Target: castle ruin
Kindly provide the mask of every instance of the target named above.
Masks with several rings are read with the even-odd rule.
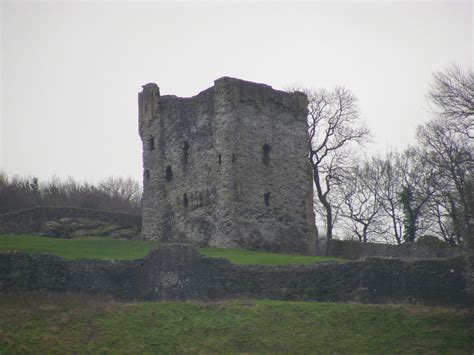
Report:
[[[315,242],[314,221],[312,202],[312,177],[307,156],[307,98],[302,92],[291,93],[275,90],[270,86],[227,77],[215,80],[214,86],[189,99],[169,95],[161,96],[159,88],[155,83],[145,84],[139,95],[139,132],[143,145],[143,183],[142,232],[145,239],[155,239],[166,242],[188,242],[198,246],[206,246],[292,252],[308,252]]]

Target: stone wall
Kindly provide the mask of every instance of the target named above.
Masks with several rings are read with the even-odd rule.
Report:
[[[84,218],[98,220],[117,225],[124,226],[141,227],[141,215],[137,215],[117,212],[105,211],[68,207],[42,206],[6,214],[0,215],[0,233],[35,233],[39,231],[43,223],[50,221],[54,221],[63,218]]]
[[[377,243],[365,243],[353,240],[340,240],[334,239],[330,241],[329,248],[325,249],[327,245],[325,241],[321,241],[321,246],[320,250],[327,251],[324,255],[339,257],[355,260],[367,258],[372,258],[381,257],[386,258],[388,257],[406,259],[422,259],[445,258],[450,258],[462,255],[462,251],[457,247],[452,247],[447,244],[432,245],[415,242],[396,245]]]
[[[466,288],[468,292],[474,296],[474,253],[470,253],[465,256],[466,265],[466,273],[465,271],[466,277]]]
[[[279,251],[309,252],[315,235],[312,202],[312,179],[307,154],[307,99],[303,93],[289,93],[273,89],[269,86],[226,77],[216,80],[214,86],[191,98],[179,98],[175,96],[161,96],[157,84],[146,84],[139,96],[139,131],[143,145],[144,188],[143,201],[143,234],[145,238],[166,241],[184,241],[200,246],[233,247]]]
[[[468,306],[473,304],[473,297],[467,293],[464,275],[465,262],[462,258],[410,261],[383,259],[370,259],[342,264],[333,263],[299,266],[281,266],[275,267],[234,265],[224,259],[203,257],[192,247],[180,244],[165,244],[142,259],[127,261],[99,260],[68,260],[56,256],[15,252],[0,253],[0,292],[17,292],[40,291],[69,292],[111,296],[124,300],[166,300],[244,298],[258,298],[290,300],[384,303],[414,303],[449,306]]]

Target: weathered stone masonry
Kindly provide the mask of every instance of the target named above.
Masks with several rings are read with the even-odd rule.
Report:
[[[226,77],[216,80],[214,86],[191,98],[179,98],[175,96],[161,96],[157,84],[146,84],[139,96],[139,131],[143,145],[144,184],[142,233],[145,239],[157,239],[163,241],[186,241],[198,246],[233,247],[279,251],[308,252],[315,237],[313,221],[311,172],[307,161],[307,97],[302,93],[290,93],[274,90],[269,86]]]
[[[461,248],[453,247],[445,243],[433,245],[420,243],[419,241],[415,242],[405,242],[399,245],[393,245],[389,244],[361,242],[353,240],[342,240],[332,239],[329,244],[328,248],[325,240],[322,248],[320,245],[320,250],[326,251],[326,255],[354,260],[366,258],[381,258],[418,259],[452,258],[464,255]]]
[[[126,213],[96,210],[71,207],[49,206],[40,206],[32,208],[0,215],[0,233],[34,233],[39,232],[44,223],[50,221],[56,221],[65,218],[84,218],[98,220],[122,226],[141,227],[141,215],[130,214]]]
[[[312,265],[270,267],[266,266],[235,265],[224,259],[203,257],[194,249],[185,245],[170,244],[161,246],[142,259],[126,261],[110,260],[68,260],[60,257],[44,254],[31,255],[21,252],[0,253],[0,292],[26,292],[33,291],[66,292],[111,296],[121,300],[164,300],[246,298],[265,298],[269,299],[344,302],[350,301],[372,303],[408,303],[451,306],[469,306],[474,304],[474,297],[468,293],[465,276],[465,263],[463,258],[436,260],[405,261],[393,259],[370,259],[342,264],[331,263]]]

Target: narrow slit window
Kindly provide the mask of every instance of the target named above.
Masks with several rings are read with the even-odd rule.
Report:
[[[150,175],[149,170],[145,170],[144,173],[144,177],[146,181],[148,181],[150,177]]]
[[[148,146],[150,151],[154,150],[155,146],[154,141],[154,137],[152,136],[151,135],[148,141]]]
[[[168,182],[172,180],[173,176],[173,174],[171,166],[167,166],[165,172],[165,178],[167,182],[168,180]]]
[[[264,195],[264,200],[265,206],[268,206],[266,207],[270,206],[270,192],[266,192]]]
[[[189,200],[186,193],[184,193],[183,196],[183,204],[184,208],[187,208],[189,204]]]
[[[144,105],[144,112],[146,113],[148,111],[148,107],[146,103]]]
[[[220,153],[218,156],[218,164],[221,165],[222,161],[222,157]]]
[[[232,154],[232,161],[233,163],[236,162],[236,155],[234,154]]]
[[[183,164],[187,164],[188,163],[189,149],[189,143],[186,141],[184,141],[183,146],[183,153],[182,160]]]
[[[269,165],[270,157],[270,145],[266,144],[264,144],[262,148],[263,152],[263,162],[265,165]]]

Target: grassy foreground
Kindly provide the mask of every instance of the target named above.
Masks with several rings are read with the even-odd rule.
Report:
[[[120,240],[101,237],[87,237],[68,239],[63,239],[42,237],[27,235],[0,235],[0,251],[5,250],[19,250],[34,253],[40,252],[53,254],[73,259],[83,258],[90,259],[134,259],[143,257],[154,247],[158,246],[157,241],[136,241]],[[212,248],[203,248],[199,251],[204,255],[214,257],[221,257],[229,259],[232,263],[241,264],[277,265],[294,264],[307,264],[328,261],[344,262],[348,260],[339,258],[281,254],[251,251],[247,250]]]
[[[101,301],[77,296],[53,295],[0,295],[0,353],[75,353],[79,352],[148,353],[305,353],[368,353],[372,354],[413,353],[447,354],[460,353],[471,354],[474,349],[474,310],[436,308],[412,306],[341,304],[271,301],[225,301],[212,303],[194,302],[121,303]]]

